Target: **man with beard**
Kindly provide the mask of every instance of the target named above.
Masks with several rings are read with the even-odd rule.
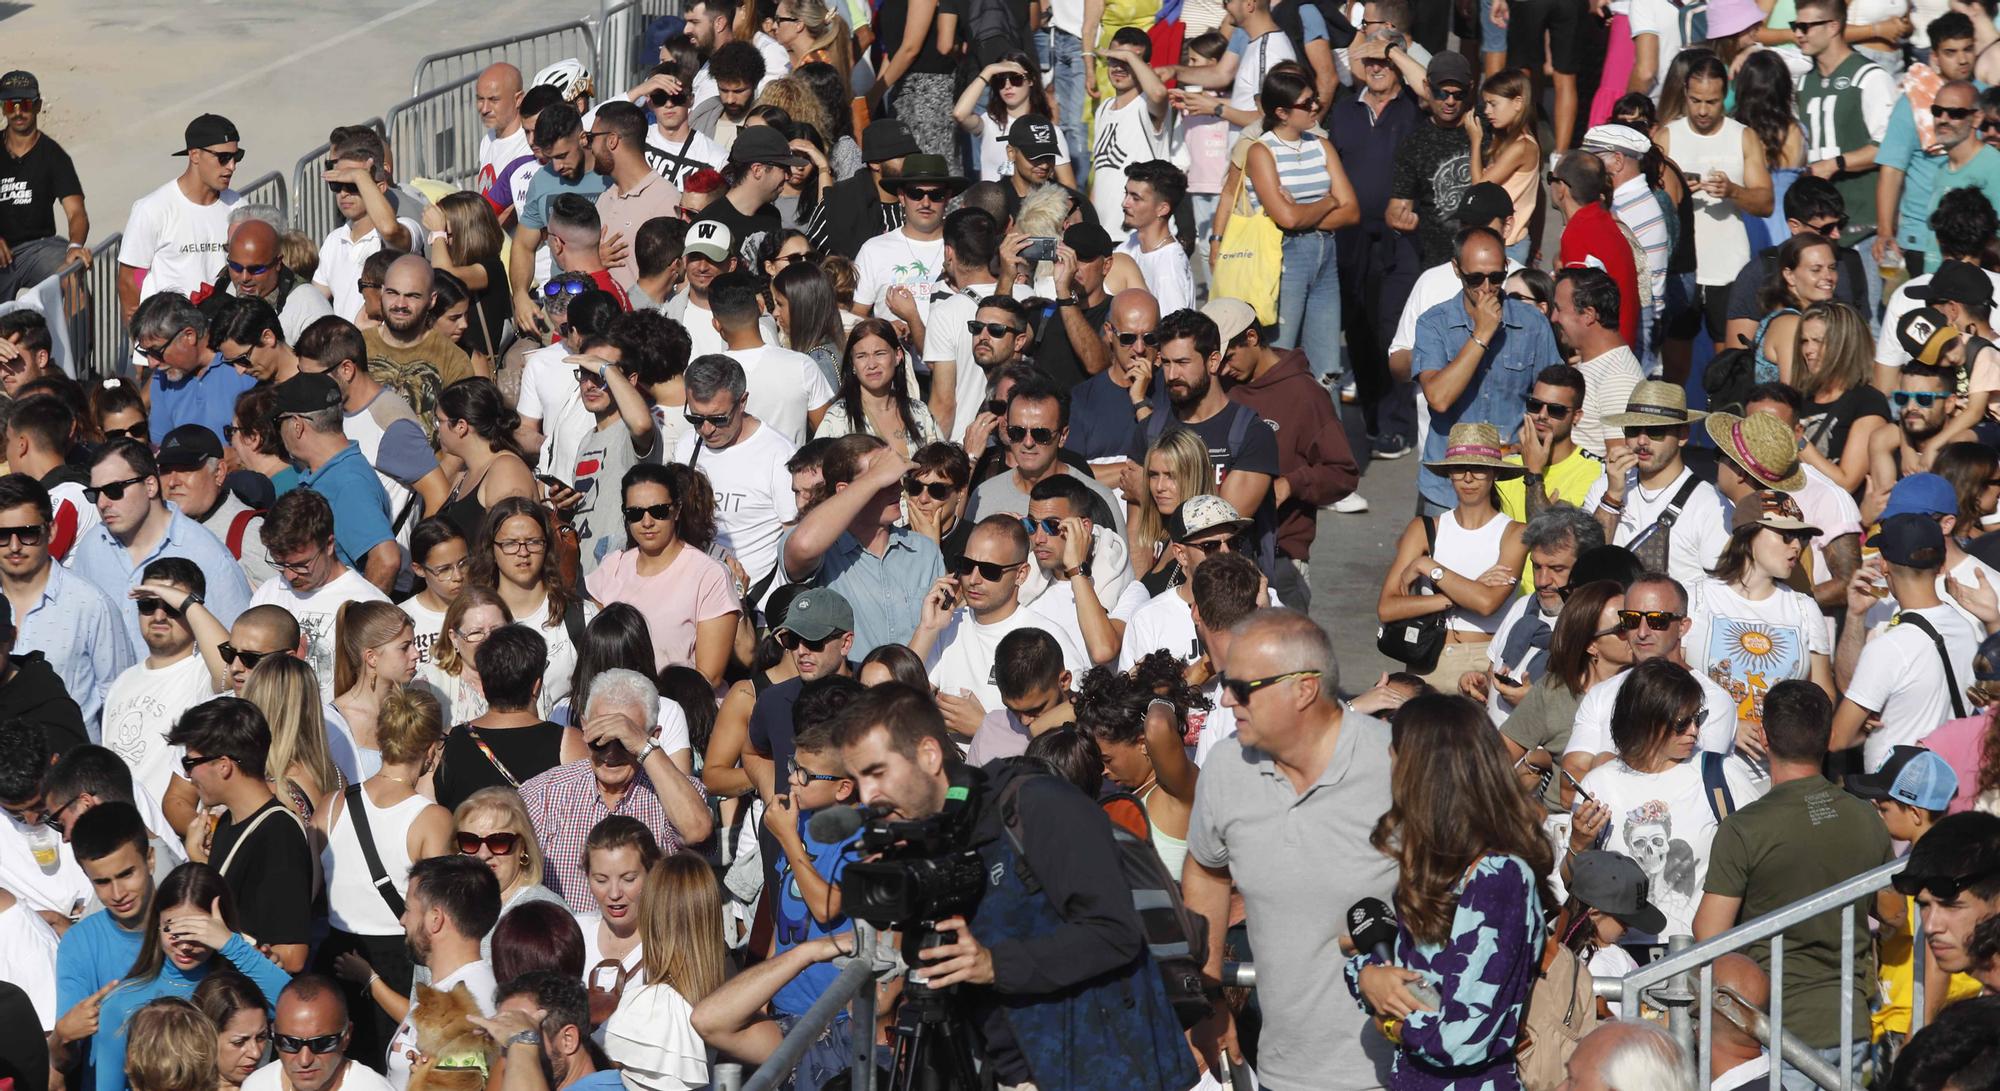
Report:
[[[1876,488],[1885,490],[1906,474],[1928,471],[1940,445],[1934,442],[1950,423],[1955,410],[1956,377],[1964,363],[1966,338],[1960,336],[1940,309],[1925,306],[1904,315],[1898,323],[1898,338],[1911,359],[1901,368],[1891,372],[1898,382],[1888,401],[1899,426],[1896,430],[1878,429],[1871,440],[1870,473]]]
[[[590,756],[553,766],[522,784],[519,791],[545,855],[545,885],[564,896],[574,912],[587,912],[594,904],[586,877],[585,845],[593,826],[606,813],[626,814],[645,824],[663,852],[670,854],[707,839],[713,823],[700,782],[673,765],[670,754],[688,747],[685,722],[672,702],[661,702],[656,685],[633,670],[613,669],[595,675],[583,707],[581,726]],[[661,708],[671,708],[669,725],[659,723]]]
[[[386,591],[391,589],[403,557],[391,526],[392,515],[387,495],[358,445],[344,435],[341,392],[334,380],[323,374],[301,374],[277,389],[277,421],[282,442],[302,471],[280,494],[301,488],[315,490],[331,504],[336,555],[341,563],[360,571],[367,581]]]
[[[1521,452],[1506,459],[1523,464],[1527,471],[1522,477],[1496,482],[1502,510],[1517,521],[1529,521],[1558,502],[1574,506],[1604,474],[1603,461],[1586,453],[1573,438],[1581,407],[1587,400],[1587,380],[1580,370],[1561,364],[1545,367],[1536,376],[1527,400],[1520,433]],[[1599,532],[1594,544],[1602,544],[1603,535]]]
[[[698,0],[685,10],[686,36],[695,46],[705,63],[694,78],[692,86],[694,103],[697,107],[724,92],[721,85],[726,82],[726,73],[715,71],[715,58],[728,46],[740,41],[734,31],[739,4],[734,0]],[[759,31],[749,45],[763,61],[763,67],[747,81],[742,93],[746,109],[749,101],[765,82],[786,74],[790,68],[790,58],[783,46]],[[719,140],[726,147],[730,141]]]
[[[445,993],[464,985],[481,1014],[493,1014],[495,983],[492,967],[481,957],[480,942],[498,919],[501,907],[499,885],[490,868],[476,858],[457,854],[417,860],[410,865],[404,911],[400,918],[411,960],[429,971],[431,988]],[[417,1039],[414,1024],[419,1005],[413,1002],[391,1041],[386,1060],[388,1084],[397,1091],[407,1089],[416,1060]]]
[[[914,327],[926,325],[932,297],[940,290],[943,267],[943,217],[948,202],[967,187],[966,179],[952,174],[943,156],[919,154],[908,156],[893,189],[904,212],[903,226],[867,240],[856,255],[857,283],[852,310],[859,315],[902,320]]]
[[[1751,258],[1749,238],[1740,213],[1763,217],[1774,211],[1773,187],[1762,142],[1755,131],[1724,114],[1729,70],[1719,57],[1698,56],[1691,64],[1684,86],[1685,116],[1658,128],[1656,139],[1661,152],[1674,158],[1683,171],[1700,177],[1695,189],[1694,235],[1697,254],[1695,308],[1705,322],[1710,339],[1720,348],[1727,319],[1727,299],[1734,276]],[[1944,54],[1933,35],[1933,63],[1943,62]],[[1963,64],[1969,73],[1972,54],[1968,37]],[[1692,321],[1682,328],[1688,339],[1693,336]],[[1893,215],[1883,221],[1893,225]]]
[[[1533,593],[1517,596],[1503,614],[1486,653],[1490,664],[1485,670],[1468,671],[1458,679],[1459,693],[1484,703],[1496,727],[1505,728],[1514,708],[1547,671],[1553,628],[1574,583],[1571,574],[1579,556],[1603,544],[1603,532],[1594,519],[1571,505],[1548,507],[1527,521],[1521,536],[1533,568]],[[1523,753],[1540,746],[1542,741],[1524,735],[1525,723],[1507,738]],[[1549,384],[1559,397],[1575,398],[1574,390]],[[1553,759],[1544,757],[1530,762],[1545,769]],[[1572,725],[1563,723],[1559,730],[1565,741]]]
[[[1996,426],[1991,423],[2000,410],[1992,404],[1995,394],[2000,392],[2000,351],[1990,319],[1996,294],[1986,273],[1975,263],[1946,261],[1928,283],[1909,292],[1912,297],[1938,310],[1960,334],[1961,372],[1969,382],[1955,383],[1965,396],[1962,403],[1930,446],[1933,452],[1956,440],[1992,439]]]
[[[347,1055],[354,1029],[343,991],[335,981],[316,973],[298,976],[283,988],[276,1001],[270,1032],[278,1058],[245,1077],[240,1086],[248,1091],[386,1091],[391,1085],[375,1070],[356,1063]]]
[[[1646,377],[1641,365],[1619,332],[1623,317],[1616,283],[1601,268],[1565,268],[1558,274],[1551,317],[1575,357],[1575,366],[1586,382],[1582,404],[1566,420],[1577,447],[1601,461],[1611,447],[1623,445],[1622,435],[1605,425],[1605,418],[1622,410],[1633,387]],[[1573,499],[1582,494],[1569,493]]]
[[[390,177],[386,167],[387,151],[381,136],[370,129],[357,127],[344,130],[329,152],[329,164],[323,176],[346,223],[330,232],[320,247],[320,260],[312,281],[332,302],[332,312],[352,321],[362,313],[362,298],[358,284],[363,263],[371,255],[382,249],[411,251],[414,240],[428,238],[417,223],[396,217],[388,195]]]
[[[7,162],[0,169],[0,190],[9,193],[9,200],[0,209],[0,299],[12,300],[20,290],[40,283],[72,260],[92,261],[88,246],[89,222],[83,189],[69,154],[53,139],[39,129],[38,120],[43,105],[38,80],[28,71],[14,70],[0,77],[0,113],[5,115],[4,144]],[[59,204],[65,213],[65,233],[58,235],[52,206]]]
[[[314,324],[298,342],[297,371],[330,377],[340,390],[344,433],[359,445],[387,495],[398,532],[417,521],[420,511],[438,511],[447,500],[448,486],[424,427],[426,421],[418,416],[400,391],[388,387],[371,371],[367,339],[350,323],[332,318]]]
[[[205,425],[219,436],[231,421],[236,397],[255,384],[255,380],[231,367],[214,363],[209,343],[207,317],[180,292],[163,292],[148,297],[133,313],[128,327],[136,353],[150,362],[149,440],[157,445],[173,428],[189,423]]]
[[[903,211],[895,192],[895,182],[902,172],[906,157],[919,151],[905,124],[897,119],[881,119],[871,122],[860,137],[866,169],[834,185],[827,195],[828,251],[853,259],[868,240],[894,230],[903,224]]]
[[[1636,384],[1627,400],[1625,411],[1605,418],[1605,425],[1623,430],[1624,447],[1610,451],[1604,476],[1579,505],[1595,514],[1614,545],[1628,547],[1652,570],[1665,571],[1687,587],[1699,582],[1714,567],[1730,535],[1721,497],[1715,486],[1696,477],[1685,464],[1682,452],[1689,440],[1689,425],[1708,414],[1687,409],[1684,389],[1675,384],[1650,380]]]
[[[768,59],[755,47],[741,41],[731,41],[716,47],[695,79],[695,103],[690,112],[690,124],[720,147],[730,148],[746,126],[748,114],[758,92],[774,77]],[[708,84],[706,97],[703,88],[704,79]]]
[[[384,321],[380,326],[371,326],[362,332],[370,369],[386,375],[395,375],[413,367],[427,367],[435,372],[439,389],[477,373],[466,352],[432,326],[431,317],[435,305],[434,272],[430,262],[420,255],[406,254],[395,259],[383,277],[381,292]]]
[[[993,216],[980,208],[962,207],[943,219],[945,273],[954,290],[946,297],[932,302],[923,340],[923,359],[931,365],[933,377],[928,405],[941,432],[951,441],[961,443],[990,386],[991,376],[973,359],[972,342],[980,327],[974,320],[983,300],[1003,293],[999,286],[998,253],[1003,231]]]
[[[727,165],[722,169],[728,188],[720,198],[712,201],[700,212],[698,220],[716,220],[728,225],[739,246],[746,254],[760,242],[762,235],[780,230],[784,223],[773,201],[780,195],[791,168],[805,166],[809,161],[773,127],[757,126],[741,131],[729,150]]]
[[[294,341],[309,323],[334,312],[326,296],[313,283],[302,280],[281,261],[279,232],[270,224],[261,220],[246,220],[232,228],[223,273],[212,282],[212,290],[199,304],[214,322],[230,299],[260,299],[277,311],[284,341]]]
[[[741,260],[734,235],[727,224],[719,220],[704,220],[690,225],[683,243],[685,270],[685,289],[665,302],[661,310],[666,316],[682,324],[690,339],[689,359],[724,352],[727,348],[725,338],[716,325],[710,305],[709,291],[716,278],[739,268]],[[769,344],[778,341],[775,323],[765,326],[760,322],[764,338]]]
[[[618,1068],[597,1068],[598,1052],[592,1042],[588,994],[581,981],[554,971],[536,970],[502,984],[498,992],[499,1002],[491,1019],[475,1017],[470,1020],[482,1029],[506,1052],[508,1063],[504,1082],[497,1091],[619,1091],[623,1081]],[[293,1091],[321,1091],[317,1088],[298,1088],[295,1083]],[[274,1088],[255,1088],[251,1091],[278,1091]]]
[[[1641,306],[1638,263],[1632,242],[1603,201],[1613,188],[1605,166],[1595,153],[1574,150],[1561,156],[1549,178],[1551,201],[1565,220],[1558,257],[1563,268],[1593,265],[1609,273],[1619,289],[1619,335],[1627,345],[1639,344]]]
[[[1430,268],[1452,258],[1451,215],[1458,209],[1464,190],[1472,184],[1469,141],[1463,121],[1475,98],[1476,81],[1470,65],[1461,54],[1440,51],[1427,66],[1429,124],[1418,123],[1396,150],[1395,170],[1384,220],[1392,230],[1412,234],[1424,269]]]
[[[1024,198],[1040,186],[1056,182],[1055,173],[1060,150],[1055,127],[1047,118],[1031,114],[1018,119],[1008,131],[1005,141],[1005,154],[1012,169],[1007,177],[1017,199]]]
[[[164,496],[226,545],[254,586],[277,574],[261,541],[262,513],[252,509],[226,487],[227,470],[222,444],[204,426],[188,425],[169,433],[156,454]]]
[[[1129,260],[1129,264],[1115,259],[1106,283],[1112,292],[1143,286],[1152,292],[1166,315],[1195,305],[1191,264],[1174,231],[1173,214],[1186,194],[1187,180],[1181,169],[1162,159],[1129,166],[1122,205],[1122,225],[1129,233],[1115,252]]]
[[[589,135],[596,170],[610,179],[610,185],[596,200],[596,212],[602,230],[623,239],[628,244],[625,257],[609,270],[621,290],[629,290],[639,282],[640,272],[638,236],[644,225],[652,220],[676,217],[680,191],[649,164],[647,156],[647,123],[642,110],[627,101],[607,102],[597,110]]]
[[[514,233],[509,266],[509,276],[517,327],[527,333],[537,333],[545,339],[554,332],[530,292],[537,269],[536,260],[548,226],[548,204],[558,193],[576,193],[593,201],[609,187],[609,178],[593,170],[593,154],[578,111],[566,102],[551,103],[536,116],[533,142],[545,164],[535,173],[518,201],[519,224]]]
[[[48,492],[35,480],[19,473],[0,477],[0,591],[5,593],[17,631],[13,646],[17,653],[41,653],[81,709],[91,742],[101,739],[98,716],[115,678],[135,661],[134,645],[121,622],[128,607],[68,568],[53,563],[49,547],[53,510]]]

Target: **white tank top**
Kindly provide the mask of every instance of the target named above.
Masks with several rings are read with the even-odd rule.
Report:
[[[381,936],[400,934],[403,929],[396,915],[391,912],[373,881],[348,801],[344,799],[326,848],[321,851],[327,878],[329,918],[333,927],[357,935]],[[407,835],[416,818],[431,801],[417,794],[386,809],[374,806],[365,787],[359,793],[384,870],[399,894],[406,894],[410,865]]]
[[[1154,295],[1162,316],[1195,306],[1192,270],[1189,256],[1171,236],[1165,244],[1149,252],[1143,249],[1136,230],[1118,247],[1118,252],[1128,254],[1138,266],[1148,290]]]
[[[1692,194],[1696,246],[1698,255],[1697,283],[1714,286],[1731,284],[1751,256],[1747,233],[1734,201],[1710,197],[1696,188]],[[1726,118],[1716,133],[1705,136],[1696,132],[1685,117],[1668,124],[1672,157],[1683,172],[1705,177],[1718,169],[1739,186],[1744,183],[1743,124]]]
[[[1130,165],[1169,157],[1169,142],[1153,125],[1147,98],[1142,92],[1122,107],[1108,103],[1098,108],[1094,120],[1090,183],[1092,204],[1102,224],[1122,223],[1122,206],[1127,170]]]
[[[1499,562],[1503,537],[1513,521],[1497,511],[1479,530],[1468,530],[1461,527],[1454,510],[1437,517],[1437,539],[1433,557],[1439,565],[1464,578],[1475,580]],[[1495,633],[1505,612],[1504,602],[1502,608],[1489,615],[1477,615],[1463,607],[1455,606],[1447,612],[1447,627],[1456,631]]]

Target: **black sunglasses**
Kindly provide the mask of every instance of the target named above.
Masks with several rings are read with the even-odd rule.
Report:
[[[271,656],[285,654],[281,652],[261,652],[243,651],[236,648],[230,642],[223,642],[218,647],[218,653],[226,664],[232,664],[240,661],[245,670],[254,670],[259,663]]]
[[[11,543],[16,540],[25,545],[31,546],[40,544],[44,539],[47,528],[47,523],[30,524],[10,526],[0,526],[0,543]]]
[[[686,106],[691,100],[691,93],[685,89],[677,93],[670,93],[660,89],[656,89],[650,92],[649,98],[655,109],[669,105]]]
[[[359,191],[358,185],[349,182],[329,181],[327,185],[330,191],[337,195],[358,195]]]
[[[261,275],[276,267],[274,262],[255,265],[247,265],[234,261],[227,261],[227,266],[231,272],[241,275],[247,275],[256,276]]]
[[[246,151],[240,148],[233,151],[219,152],[206,148],[200,148],[199,150],[212,157],[222,164],[240,163],[246,155]]]
[[[1019,443],[1025,438],[1032,438],[1037,445],[1045,446],[1053,443],[1056,437],[1056,430],[1047,428],[1029,428],[1009,425],[1006,430],[1006,434],[1010,442]]]
[[[1838,237],[1845,230],[1849,222],[1846,216],[1820,223],[1806,225],[1814,232],[1830,238]]]
[[[164,364],[166,351],[183,333],[191,332],[191,329],[183,328],[164,340],[159,346],[150,348],[143,346],[135,346],[141,355],[158,363]]]
[[[1637,631],[1643,623],[1647,628],[1657,632],[1664,632],[1672,625],[1683,619],[1685,615],[1669,611],[1651,611],[1621,610],[1617,612],[1620,628],[1625,631]]]
[[[945,188],[937,187],[906,186],[899,189],[900,194],[907,197],[914,202],[927,202],[939,204],[947,203],[951,197],[951,191]]]
[[[1181,543],[1186,546],[1201,551],[1204,555],[1208,555],[1226,547],[1232,553],[1244,552],[1245,542],[1241,534],[1226,537],[1200,540]]]
[[[179,763],[185,775],[191,778],[195,769],[208,763],[228,757],[224,754],[212,754],[207,756],[197,757],[183,755]]]
[[[922,482],[913,474],[906,474],[903,480],[903,489],[911,497],[926,494],[933,500],[944,500],[949,498],[957,487],[948,482]]]
[[[1232,698],[1237,705],[1246,705],[1255,691],[1295,677],[1319,677],[1322,672],[1315,670],[1298,670],[1256,679],[1232,679],[1225,674],[1216,676],[1218,683]]]
[[[142,597],[134,600],[138,612],[143,618],[163,611],[169,618],[177,620],[182,618],[182,611],[169,605],[162,599],[155,597]]]
[[[1442,99],[1463,100],[1470,96],[1470,90],[1460,87],[1442,86],[1433,90],[1434,97]]]
[[[735,412],[707,415],[684,411],[684,417],[689,424],[697,428],[706,425],[717,428],[726,426],[733,417]]]
[[[673,517],[677,504],[672,502],[643,506],[624,506],[623,512],[626,522],[632,524],[642,523],[648,515],[658,522],[667,522]]]
[[[994,85],[1002,88],[1019,86],[1023,86],[1027,83],[1027,79],[1023,74],[1015,72],[1003,72],[996,75],[993,81]]]
[[[1137,342],[1142,340],[1149,347],[1156,347],[1161,343],[1156,332],[1136,333],[1118,332],[1115,336],[1120,344],[1128,348]]]
[[[1529,414],[1536,414],[1545,415],[1556,420],[1563,420],[1573,411],[1573,407],[1557,403],[1548,402],[1532,397],[1528,397],[1525,402],[1526,409]]]
[[[788,651],[796,651],[802,647],[814,653],[819,653],[842,636],[842,632],[837,630],[818,640],[809,640],[790,630],[781,629],[776,633],[774,638],[781,647]]]
[[[114,501],[122,500],[127,488],[146,480],[146,474],[108,483],[101,486],[86,487],[82,490],[89,503],[96,504],[101,496],[105,496]]]
[[[1921,875],[1912,877],[1907,869],[1890,880],[1892,887],[1900,894],[1912,897],[1928,890],[1938,901],[1953,901],[1966,889],[1990,879],[2000,871],[1989,870],[1954,876]]]
[[[1656,442],[1675,437],[1679,429],[1686,426],[1661,425],[1663,426],[1628,426],[1622,429],[1626,438],[1643,437]]]
[[[967,325],[968,332],[976,336],[983,330],[990,336],[996,338],[1015,335],[1022,331],[1009,324],[1003,323],[983,322],[976,320],[968,320]]]
[[[968,557],[961,556],[952,559],[948,567],[954,576],[964,577],[977,570],[985,581],[998,581],[1009,570],[1019,567],[1024,561],[1005,563],[975,560]]]
[[[308,1050],[317,1055],[333,1054],[339,1050],[345,1033],[345,1028],[343,1031],[325,1035],[306,1037],[281,1034],[275,1034],[272,1040],[277,1051],[286,1054],[295,1054]]]
[[[1460,273],[1460,278],[1465,286],[1469,288],[1476,288],[1483,284],[1497,286],[1505,281],[1507,274],[1503,271],[1481,273],[1477,272]]]
[[[149,426],[144,422],[121,429],[104,429],[104,434],[108,440],[120,438],[127,438],[137,441],[148,442],[150,437]]]
[[[1962,120],[1971,116],[1979,111],[1977,107],[1970,107],[1956,108],[1943,106],[1933,103],[1929,109],[1933,117],[1941,119]]]
[[[1790,29],[1795,33],[1805,33],[1817,27],[1840,21],[1833,19],[1803,20],[1793,19],[1790,24]]]

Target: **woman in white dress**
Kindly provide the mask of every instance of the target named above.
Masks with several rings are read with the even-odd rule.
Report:
[[[662,857],[655,838],[642,822],[628,815],[605,816],[591,831],[584,849],[586,878],[599,912],[578,915],[584,942],[584,984],[588,987],[593,1024],[601,1024],[615,1010],[624,991],[644,985],[642,921],[645,909],[643,889],[647,875]]]
[[[727,952],[723,940],[720,889],[711,866],[699,855],[683,852],[666,857],[648,874],[643,891],[644,919],[641,927],[646,985],[626,991],[604,1028],[604,1050],[622,1069],[627,1086],[644,1091],[690,1091],[710,1085],[710,1052],[692,1025],[693,1006],[723,983]]]

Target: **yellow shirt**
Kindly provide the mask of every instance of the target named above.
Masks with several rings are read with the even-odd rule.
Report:
[[[1906,898],[1906,915],[1901,926],[1894,930],[1883,929],[1877,936],[1881,1004],[1871,1015],[1872,1038],[1879,1040],[1885,1032],[1908,1034],[1913,990],[1912,977],[1914,954],[1910,922],[1915,912],[1914,898]],[[1950,975],[1947,991],[1947,1004],[1978,996],[1983,989],[1977,980],[1962,972]]]
[[[1605,469],[1603,462],[1577,446],[1570,456],[1550,466],[1544,476],[1543,489],[1551,499],[1579,507]],[[1518,522],[1527,522],[1525,487],[1522,477],[1497,481],[1496,486],[1500,496],[1502,512]],[[1521,581],[1521,594],[1533,593],[1532,564],[1525,564]],[[1506,462],[1519,465],[1522,460],[1518,454],[1507,456]]]

